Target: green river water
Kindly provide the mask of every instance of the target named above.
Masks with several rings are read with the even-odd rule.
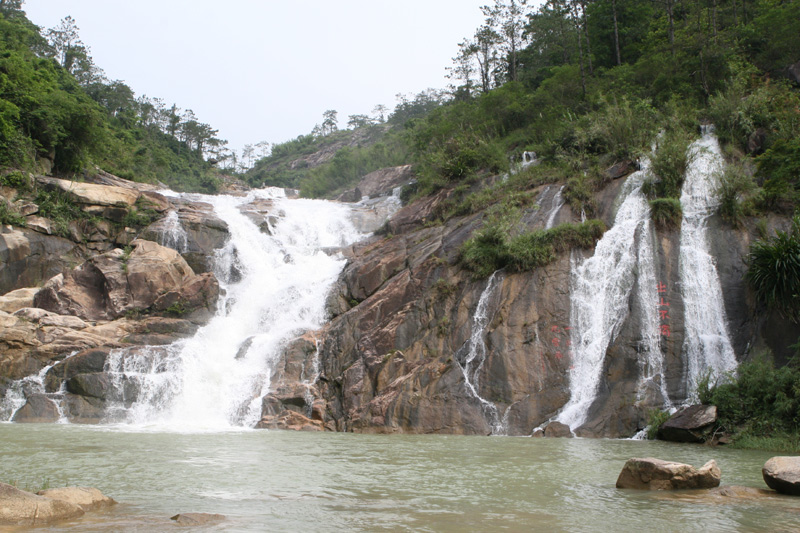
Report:
[[[0,424],[0,480],[35,489],[46,481],[51,487],[73,485],[94,486],[121,503],[111,509],[37,531],[177,531],[169,517],[182,512],[223,513],[228,519],[203,531],[600,531],[641,532],[800,531],[800,499],[776,497],[756,502],[710,502],[689,493],[654,493],[615,489],[615,481],[626,459],[650,456],[700,465],[709,459],[716,459],[722,471],[724,485],[742,485],[765,489],[760,469],[772,453],[642,441],[443,436],[372,435],[263,431],[193,434],[135,431],[122,428],[53,424]]]

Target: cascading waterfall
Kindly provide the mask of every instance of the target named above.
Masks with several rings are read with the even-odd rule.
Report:
[[[176,211],[171,210],[164,219],[160,233],[160,245],[171,248],[181,253],[185,252],[188,248],[188,236],[180,221]]]
[[[214,430],[237,426],[251,427],[260,419],[262,398],[269,390],[273,368],[287,342],[303,332],[320,328],[325,320],[325,297],[344,265],[344,259],[320,251],[350,244],[361,238],[349,219],[350,207],[318,200],[287,200],[279,188],[251,192],[247,197],[203,196],[202,200],[213,205],[216,214],[228,224],[230,235],[228,244],[218,252],[215,269],[222,291],[217,315],[193,337],[164,347],[148,347],[115,351],[106,364],[106,371],[112,375],[115,405],[109,411],[109,419],[132,424],[193,430],[202,429]],[[273,199],[275,212],[281,215],[271,235],[266,235],[239,210],[240,206],[256,198]]]
[[[571,280],[571,303],[570,332],[572,352],[572,366],[570,372],[570,399],[555,419],[575,429],[585,422],[590,407],[597,395],[607,348],[619,332],[629,312],[629,297],[639,274],[639,296],[644,314],[642,321],[642,340],[639,347],[641,367],[648,369],[646,379],[656,379],[655,373],[660,372],[662,366],[657,333],[658,318],[655,304],[655,274],[649,204],[640,190],[648,174],[649,164],[644,162],[642,169],[628,176],[620,196],[620,204],[613,225],[598,242],[593,256],[581,262],[573,260]]]
[[[2,399],[0,399],[0,421],[11,421],[16,413],[24,406],[30,396],[36,394],[44,396],[53,403],[59,415],[58,421],[62,423],[66,422],[62,409],[62,404],[66,391],[64,382],[59,390],[53,393],[46,393],[45,378],[47,373],[56,363],[43,367],[37,374],[24,377],[9,384]],[[74,352],[64,359],[67,360],[78,352]]]
[[[506,419],[501,416],[495,404],[481,396],[479,392],[479,376],[485,362],[487,352],[484,337],[489,318],[488,312],[490,299],[497,285],[498,272],[496,271],[490,277],[484,290],[481,294],[473,317],[470,337],[457,353],[455,358],[464,376],[466,388],[470,394],[480,402],[484,414],[492,429],[492,435],[507,435]]]
[[[736,370],[737,364],[727,329],[727,321],[721,287],[714,259],[710,253],[706,222],[718,205],[716,190],[719,186],[719,173],[724,169],[720,146],[709,127],[703,131],[703,136],[690,147],[691,165],[683,184],[681,199],[683,214],[679,257],[681,286],[684,306],[685,326],[683,352],[687,365],[685,382],[688,401],[692,401],[700,378],[707,372],[712,371],[717,378]]]

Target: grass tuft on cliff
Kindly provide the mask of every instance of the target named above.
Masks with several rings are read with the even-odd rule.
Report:
[[[488,277],[492,272],[504,268],[518,272],[529,271],[553,262],[559,253],[575,248],[592,248],[607,229],[601,220],[590,220],[579,224],[562,224],[551,229],[526,232],[510,239],[508,224],[501,221],[488,223],[463,244],[459,256],[460,264],[478,279]]]

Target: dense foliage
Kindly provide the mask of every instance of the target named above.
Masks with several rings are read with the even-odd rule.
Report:
[[[708,376],[701,382],[698,390],[701,403],[717,405],[720,429],[733,434],[736,443],[743,447],[767,448],[795,452],[800,451],[800,368],[795,362],[777,369],[769,359],[759,358],[739,365],[736,378],[720,384],[712,384]]]
[[[198,122],[190,110],[182,114],[176,106],[167,109],[159,99],[136,98],[132,90],[122,82],[108,80],[92,62],[86,47],[80,42],[74,21],[67,16],[59,27],[43,32],[28,20],[20,9],[21,2],[3,2],[0,6],[0,166],[41,172],[50,170],[59,175],[78,176],[85,171],[93,171],[95,165],[120,176],[139,181],[161,181],[174,188],[214,192],[218,185],[217,172],[206,159],[224,145],[210,126]]]

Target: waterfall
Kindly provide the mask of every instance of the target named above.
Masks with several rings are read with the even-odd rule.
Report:
[[[164,219],[159,234],[160,245],[174,249],[180,253],[184,253],[188,248],[188,236],[179,219],[176,211],[171,210]]]
[[[481,294],[472,320],[471,333],[470,337],[457,353],[455,359],[464,376],[465,384],[469,393],[480,402],[484,414],[491,426],[493,435],[507,435],[506,419],[501,417],[497,407],[490,401],[482,397],[479,392],[479,377],[484,365],[487,351],[484,336],[489,320],[488,311],[490,298],[497,285],[498,270],[490,276],[485,288]]]
[[[59,423],[67,423],[64,416],[62,403],[66,392],[65,387],[66,383],[62,382],[60,389],[54,393],[47,393],[45,387],[45,376],[55,363],[44,367],[37,373],[12,382],[8,386],[3,397],[0,401],[0,421],[12,421],[17,412],[26,404],[28,397],[35,395],[43,395],[54,404],[59,415],[58,419]],[[71,358],[77,351],[67,356],[65,360]]]
[[[727,321],[721,287],[714,259],[710,253],[706,223],[708,218],[718,206],[716,191],[719,186],[719,174],[724,167],[719,144],[711,131],[704,130],[703,136],[690,147],[691,165],[684,182],[681,197],[683,213],[679,259],[682,294],[684,306],[685,326],[683,353],[687,365],[685,378],[687,400],[693,401],[698,381],[707,372],[712,371],[717,378],[736,370],[737,364],[727,329]]]
[[[550,229],[554,226],[554,222],[557,215],[560,210],[563,206],[565,202],[562,194],[565,186],[562,186],[553,197],[551,204],[550,212],[545,225],[545,229]]]
[[[262,397],[268,393],[274,366],[288,342],[304,331],[319,329],[325,320],[325,298],[346,260],[321,251],[350,244],[362,237],[350,221],[351,207],[318,200],[287,200],[280,188],[251,192],[246,197],[202,196],[202,201],[212,204],[216,215],[228,224],[231,238],[215,259],[215,272],[220,282],[221,296],[216,316],[191,338],[178,341],[168,346],[136,348],[115,351],[106,363],[106,370],[112,377],[112,405],[108,412],[111,421],[176,429],[222,429],[234,426],[252,427],[260,418]],[[275,212],[280,214],[272,235],[264,234],[239,208],[254,199],[273,199]],[[238,271],[240,276],[231,276],[232,270]]]
[[[613,225],[598,242],[593,256],[583,261],[573,260],[570,287],[571,297],[570,336],[572,352],[572,365],[570,371],[570,399],[555,419],[575,429],[585,423],[588,411],[596,397],[600,383],[607,349],[619,332],[629,313],[630,295],[638,276],[640,292],[638,296],[645,314],[642,318],[642,340],[639,344],[640,366],[652,372],[661,372],[659,340],[650,328],[657,330],[650,322],[657,323],[655,292],[655,275],[649,205],[640,188],[648,174],[649,165],[645,164],[643,168],[628,177],[620,195],[620,204]]]

